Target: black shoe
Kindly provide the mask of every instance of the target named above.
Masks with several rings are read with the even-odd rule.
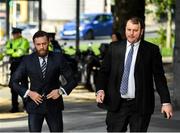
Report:
[[[19,112],[19,109],[12,108],[12,109],[8,112],[13,113]]]

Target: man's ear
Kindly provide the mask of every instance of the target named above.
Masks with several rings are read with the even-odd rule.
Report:
[[[141,29],[141,37],[143,35],[144,31],[144,29]]]

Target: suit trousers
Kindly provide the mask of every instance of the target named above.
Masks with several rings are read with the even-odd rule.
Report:
[[[41,132],[44,119],[46,119],[47,124],[49,128],[50,132],[63,132],[63,124],[62,111],[60,112],[53,113],[51,112],[52,113],[40,114],[28,114],[28,119],[29,131],[32,132]]]
[[[151,118],[151,114],[145,115],[140,115],[140,114],[136,112],[136,107],[135,100],[127,100],[123,99],[122,98],[121,103],[119,110],[116,112],[112,112],[108,111],[107,114],[106,121],[107,127],[107,131],[110,132],[126,132],[127,130],[128,124],[129,126],[130,132],[146,132],[149,125],[150,120]]]

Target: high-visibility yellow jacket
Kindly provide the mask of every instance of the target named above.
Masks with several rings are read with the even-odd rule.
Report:
[[[6,55],[10,55],[9,56],[14,58],[21,57],[30,53],[29,52],[30,45],[27,39],[21,36],[22,37],[20,37],[16,39],[12,39],[8,41],[7,41],[6,45],[6,49],[5,51]]]

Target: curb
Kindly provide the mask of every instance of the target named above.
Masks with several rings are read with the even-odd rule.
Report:
[[[27,113],[25,112],[19,112],[17,113],[1,113],[0,116],[0,121],[5,120],[15,119],[27,117]]]
[[[173,57],[162,57],[162,62],[166,64],[167,63],[173,63]]]

